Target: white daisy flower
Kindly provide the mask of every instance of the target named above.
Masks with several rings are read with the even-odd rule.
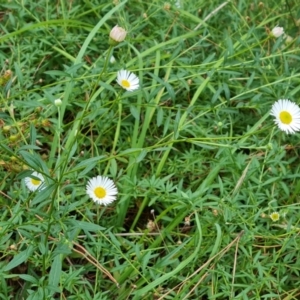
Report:
[[[39,189],[40,190],[44,189],[45,187],[44,183],[44,179],[43,175],[39,173],[34,171],[31,175],[33,177],[26,177],[24,180],[27,187],[30,191],[35,191]]]
[[[126,70],[119,70],[117,74],[117,82],[120,86],[128,91],[132,91],[138,89],[139,87],[139,78],[134,74]]]
[[[275,122],[278,126],[280,130],[284,131],[287,133],[295,133],[295,132],[300,130],[300,108],[294,103],[287,99],[280,99],[274,103],[271,110],[270,114],[274,116],[275,118]]]
[[[86,187],[86,192],[93,201],[99,204],[107,205],[111,203],[116,200],[116,196],[118,192],[116,187],[113,181],[110,179],[106,177],[101,176],[97,176],[89,180]]]

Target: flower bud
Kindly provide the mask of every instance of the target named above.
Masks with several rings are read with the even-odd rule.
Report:
[[[163,7],[165,11],[166,10],[169,11],[171,7],[171,4],[167,2],[165,2]]]
[[[112,63],[112,64],[116,62],[116,60],[114,56],[112,54],[110,58],[110,63]]]
[[[110,35],[109,43],[114,46],[121,42],[126,38],[127,32],[126,30],[121,27],[120,27],[117,25],[111,30]]]
[[[5,127],[4,125],[2,129],[3,131],[4,132],[9,132],[11,130],[11,126],[7,125],[5,125]]]
[[[13,244],[9,246],[9,249],[12,250],[17,250],[17,245],[15,244]]]
[[[284,28],[282,27],[277,26],[273,28],[272,31],[272,35],[276,38],[277,38],[284,34]]]
[[[50,127],[51,126],[51,122],[47,119],[42,119],[40,126],[45,127]]]
[[[285,43],[287,44],[292,43],[294,39],[292,39],[294,38],[288,35],[286,35],[285,38]]]
[[[59,107],[59,105],[60,107],[62,103],[61,99],[55,99],[54,102],[55,106]]]
[[[7,70],[6,72],[5,70],[4,76],[3,74],[0,78],[0,85],[4,86],[10,79],[12,76],[12,72],[11,70]]]
[[[11,142],[15,142],[19,139],[18,135],[11,135],[9,138],[9,139]]]

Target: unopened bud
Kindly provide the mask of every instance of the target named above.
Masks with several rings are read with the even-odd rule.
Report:
[[[272,29],[272,34],[271,32],[272,36],[274,36],[276,38],[277,38],[284,34],[284,28],[282,27],[277,26]]]
[[[125,40],[127,33],[127,31],[123,28],[117,25],[111,30],[110,35],[109,44],[114,46]]]
[[[54,102],[55,106],[59,107],[63,104],[62,103],[61,99],[57,98],[59,99],[55,99]]]
[[[7,125],[2,128],[3,130],[3,132],[9,132],[11,130],[11,126]]]

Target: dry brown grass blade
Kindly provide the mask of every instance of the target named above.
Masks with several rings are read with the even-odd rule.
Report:
[[[112,281],[119,287],[119,285],[115,278],[114,278],[110,272],[106,269],[90,254],[84,247],[77,243],[73,242],[73,246],[74,245],[78,248],[77,250],[74,246],[72,250],[81,255],[92,264],[108,277]]]
[[[251,159],[244,170],[235,187],[232,193],[233,196],[238,192],[240,188],[244,181],[247,174],[252,161],[252,157]]]
[[[76,247],[72,247],[72,250],[82,256],[88,261],[92,264],[108,277],[110,280],[116,284],[119,289],[119,284],[117,281],[108,270],[103,267],[84,247],[79,244],[75,242],[72,242],[72,244]],[[58,241],[58,239],[49,236],[48,239],[54,241]],[[43,220],[40,216],[36,215],[36,216],[39,220]],[[65,235],[61,233],[62,237],[63,236]]]
[[[241,231],[233,241],[225,247],[219,252],[212,257],[205,263],[193,273],[188,277],[181,283],[176,286],[160,297],[158,300],[162,300],[166,296],[172,291],[178,288],[179,289],[181,289],[188,280],[193,277],[203,269],[209,265],[214,259],[218,257],[218,259],[219,259],[240,239],[244,232],[245,231]],[[195,289],[203,280],[208,274],[208,272],[206,272],[197,283],[189,293],[182,299],[188,299],[187,297],[191,296],[190,295]],[[212,269],[214,265],[209,268]]]
[[[233,289],[235,275],[236,269],[237,259],[238,247],[239,241],[241,237],[240,235],[236,243],[236,247],[235,251],[234,262],[232,276],[233,277],[232,280],[231,298],[233,299],[233,297],[234,287]]]
[[[203,23],[204,23],[208,20],[214,15],[221,9],[231,1],[227,1],[225,2],[220,5],[215,9],[208,15],[207,15],[203,21],[194,28],[195,31],[199,29]]]

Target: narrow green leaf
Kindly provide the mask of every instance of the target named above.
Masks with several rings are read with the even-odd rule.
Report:
[[[30,144],[35,146],[37,137],[35,126],[31,123],[30,126]]]
[[[99,164],[99,161],[106,157],[105,155],[101,155],[99,156],[87,159],[81,162],[76,166],[72,169],[72,172],[75,172],[84,168],[88,167],[92,165],[94,167],[98,162]]]
[[[198,242],[197,246],[192,254],[184,260],[173,270],[163,275],[141,289],[136,292],[134,299],[139,299],[144,295],[151,290],[152,290],[157,286],[161,284],[174,276],[190,263],[191,263],[198,254],[199,252],[202,240],[202,235],[200,222],[198,214],[195,214],[197,225],[199,229],[198,236]]]
[[[42,161],[39,156],[38,156],[33,153],[29,153],[26,151],[19,151],[19,153],[24,159],[29,166],[33,169],[37,170],[42,169],[42,165],[43,165]]]
[[[22,279],[29,282],[34,284],[38,284],[38,280],[34,277],[30,275],[26,274],[19,274],[18,276]]]
[[[117,164],[116,159],[115,160],[114,158],[110,160],[110,172],[113,177],[116,177],[117,175],[118,168]]]
[[[36,205],[41,202],[47,199],[50,199],[50,197],[53,191],[55,190],[56,186],[57,185],[53,184],[46,187],[46,188],[41,191],[37,192],[37,194],[33,200],[32,203],[32,205]]]
[[[130,105],[130,111],[133,117],[137,120],[139,120],[140,116],[140,114],[139,116],[140,112],[139,109],[135,106],[134,105]]]
[[[143,149],[140,153],[136,159],[136,163],[138,163],[142,161],[146,156],[148,152],[147,150]]]
[[[79,228],[83,230],[95,232],[105,230],[105,228],[100,226],[96,224],[91,223],[83,221],[79,221],[75,220],[77,221],[73,224],[77,227],[75,228]]]
[[[2,143],[0,143],[0,147],[9,155],[15,157],[16,155],[9,147]]]
[[[222,238],[222,232],[221,228],[219,224],[215,223],[214,225],[216,226],[217,233],[217,237],[216,237],[214,246],[211,253],[210,254],[210,258],[214,256],[219,250],[221,244]]]
[[[58,76],[56,77],[69,77],[71,76],[67,73],[63,71],[55,70],[48,70],[50,71],[46,71],[43,73],[51,76],[54,77]]]
[[[31,255],[33,251],[33,246],[31,245],[30,244],[26,250],[21,252],[18,254],[4,267],[3,271],[8,271],[20,265],[28,259]]]
[[[62,269],[62,260],[61,255],[56,255],[52,263],[51,269],[49,275],[49,284],[53,287],[58,287],[58,283],[59,285]]]

